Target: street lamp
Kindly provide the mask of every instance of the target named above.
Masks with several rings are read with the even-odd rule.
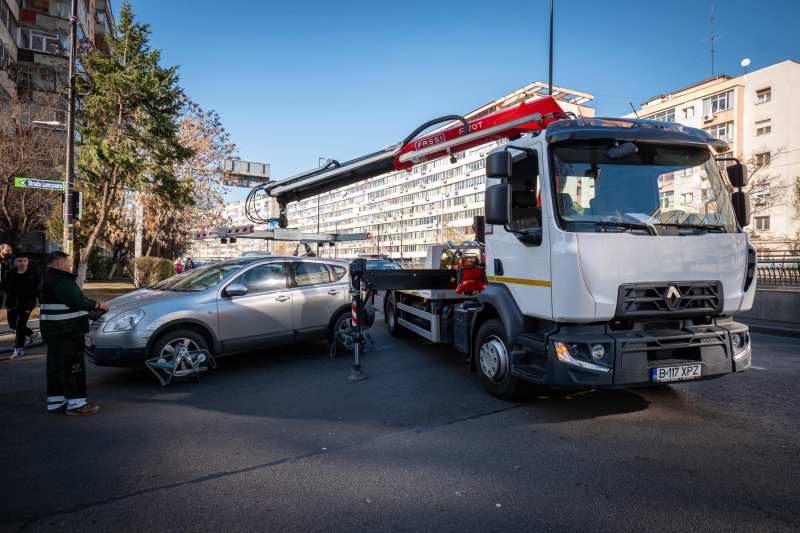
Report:
[[[71,0],[70,29],[68,81],[67,141],[66,158],[66,177],[64,191],[63,217],[64,223],[63,241],[64,252],[69,255],[73,254],[74,231],[73,218],[71,210],[71,198],[74,185],[74,141],[76,97],[75,86],[75,63],[77,52],[77,32],[78,10],[77,0]]]

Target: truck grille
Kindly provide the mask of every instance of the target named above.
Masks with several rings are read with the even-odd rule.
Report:
[[[679,282],[624,284],[619,287],[618,300],[615,318],[620,319],[658,317],[696,316],[700,315],[717,314],[722,311],[722,287],[719,281],[697,281],[693,282]]]

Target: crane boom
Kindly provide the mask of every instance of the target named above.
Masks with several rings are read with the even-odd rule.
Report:
[[[268,195],[277,199],[280,208],[279,225],[284,228],[287,223],[285,209],[287,204],[311,197],[395,170],[405,170],[417,164],[454,154],[469,148],[504,137],[511,137],[527,132],[544,130],[550,123],[568,116],[552,97],[543,97],[530,102],[524,102],[512,108],[490,114],[470,121],[457,115],[450,115],[429,121],[418,128],[401,142],[379,151],[341,163],[331,160],[327,165],[263,186]],[[436,123],[457,121],[462,123],[419,137],[420,133]]]

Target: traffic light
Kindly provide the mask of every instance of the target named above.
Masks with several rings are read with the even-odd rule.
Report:
[[[68,214],[71,221],[80,220],[82,213],[82,201],[81,192],[73,190],[70,195],[70,204],[68,207]],[[64,196],[62,193],[62,205],[64,201]]]

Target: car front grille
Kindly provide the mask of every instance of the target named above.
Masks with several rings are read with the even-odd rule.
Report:
[[[675,282],[624,284],[620,286],[618,296],[615,318],[622,319],[656,317],[698,316],[721,313],[722,307],[722,287],[720,281],[693,281],[691,282]]]

